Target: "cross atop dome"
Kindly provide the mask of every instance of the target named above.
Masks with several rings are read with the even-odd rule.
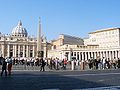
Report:
[[[19,26],[23,26],[22,25],[21,19],[18,23]]]

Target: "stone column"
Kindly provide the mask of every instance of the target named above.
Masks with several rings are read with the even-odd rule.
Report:
[[[68,55],[68,60],[71,61],[71,50]]]
[[[25,57],[25,45],[23,45],[23,57]]]
[[[13,57],[15,57],[15,45],[13,45]]]
[[[105,56],[105,51],[103,51],[103,57],[107,58]]]
[[[118,53],[119,52],[115,51],[115,56],[117,60],[118,57]]]
[[[109,51],[109,55],[111,61],[112,59],[112,51]]]
[[[84,60],[84,53],[82,51],[82,60]]]
[[[108,51],[106,51],[106,57],[108,60]]]
[[[29,57],[29,46],[27,44],[26,53],[26,57]]]
[[[93,52],[91,52],[91,57],[94,58],[93,56]]]
[[[33,44],[33,57],[35,57],[35,46]]]
[[[15,58],[17,54],[17,52],[16,54],[17,50],[17,46],[15,44]]]
[[[76,53],[76,57],[75,55],[77,61],[77,51]]]
[[[44,48],[44,56],[42,57],[46,58],[47,56],[47,47],[46,42],[43,48]]]
[[[100,58],[100,54],[98,50],[97,55],[97,57]]]
[[[5,54],[4,48],[5,50],[5,46],[3,44],[2,47],[2,56],[5,57],[4,52]]]
[[[79,52],[79,60],[81,60],[81,52]]]
[[[87,52],[83,53],[85,54],[85,62],[87,59]]]
[[[120,50],[118,50],[118,58],[120,58]]]
[[[95,51],[94,54],[94,58],[97,59],[96,55],[97,56],[96,52]]]
[[[114,51],[112,51],[112,60],[115,56],[114,55]]]
[[[18,45],[18,57],[20,57],[20,45]]]
[[[8,43],[7,48],[7,57],[11,56],[10,55],[10,45]]]

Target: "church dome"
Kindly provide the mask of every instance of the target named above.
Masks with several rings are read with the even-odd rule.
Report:
[[[12,32],[12,36],[27,37],[27,30],[22,26],[22,22],[20,21],[19,21],[17,26],[14,28],[13,28]]]

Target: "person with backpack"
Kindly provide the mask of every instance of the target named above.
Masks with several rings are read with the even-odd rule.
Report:
[[[2,60],[2,68],[1,75],[2,77],[4,70],[5,72],[5,76],[7,76],[7,63],[4,58],[2,58],[3,62]]]

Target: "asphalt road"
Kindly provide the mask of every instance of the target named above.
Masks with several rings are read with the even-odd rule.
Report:
[[[0,90],[91,90],[106,90],[107,87],[107,90],[120,90],[120,70],[97,70],[95,71],[89,70],[87,71],[48,71],[44,72],[36,71],[14,71],[12,72],[12,76],[10,76],[4,77],[6,76],[0,77]]]

